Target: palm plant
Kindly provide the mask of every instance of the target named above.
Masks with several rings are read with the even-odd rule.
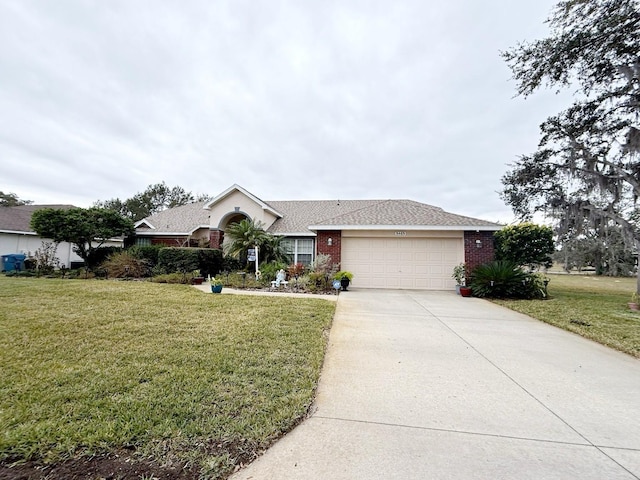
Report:
[[[543,280],[540,276],[526,272],[515,262],[507,260],[499,260],[478,266],[474,269],[471,276],[471,286],[474,296],[480,297],[499,298],[544,298],[546,294]]]
[[[223,247],[225,254],[235,258],[246,259],[247,250],[257,245],[260,247],[264,242],[268,234],[264,231],[262,222],[257,222],[252,219],[243,219],[242,221],[229,225],[225,231],[225,241]]]
[[[290,256],[286,251],[285,247],[282,242],[285,237],[267,234],[261,246],[260,255],[262,260],[266,263],[274,262],[288,264],[290,263]]]

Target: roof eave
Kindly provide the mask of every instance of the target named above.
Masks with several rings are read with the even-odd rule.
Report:
[[[285,237],[315,237],[316,235],[315,233],[310,231],[305,231],[307,232],[266,232],[274,236]]]
[[[27,231],[10,230],[6,229],[0,229],[0,233],[12,234],[27,235],[37,236],[37,232]]]
[[[384,230],[393,231],[397,230],[410,231],[497,231],[504,227],[497,225],[493,226],[489,225],[476,226],[472,225],[449,226],[437,225],[312,225],[307,228],[313,231],[340,230]]]
[[[135,234],[137,236],[188,236],[191,234],[188,232],[166,232],[144,231],[136,231]]]
[[[197,231],[197,230],[204,229],[210,229],[210,225],[206,224],[202,224],[204,225],[199,225],[193,228],[189,233],[190,235]]]

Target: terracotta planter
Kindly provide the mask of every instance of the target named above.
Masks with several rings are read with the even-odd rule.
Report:
[[[463,297],[471,297],[472,295],[472,291],[470,287],[462,286],[460,288],[460,295]]]
[[[204,277],[193,277],[191,280],[192,285],[200,285],[203,283],[204,279]]]

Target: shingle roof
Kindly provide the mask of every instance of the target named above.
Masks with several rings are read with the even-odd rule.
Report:
[[[74,205],[20,205],[22,206],[0,207],[0,231],[17,232],[33,232],[30,225],[31,217],[34,211],[46,208],[65,209],[74,208]]]
[[[368,226],[378,226],[455,227],[498,227],[496,223],[450,213],[443,210],[442,208],[409,200],[386,200],[376,202],[371,205],[336,216],[325,218],[318,222],[314,222],[309,225],[317,229],[322,227],[339,226],[357,226],[361,227]]]
[[[284,216],[278,220],[267,230],[271,233],[276,234],[313,234],[309,231],[308,227],[319,222],[324,219],[329,218],[336,217],[374,205],[380,200],[327,200],[325,201],[269,201],[268,204]]]
[[[377,228],[384,226],[424,227],[434,229],[438,227],[449,228],[476,228],[497,230],[502,227],[496,223],[446,212],[441,208],[409,200],[323,200],[319,201],[306,200],[302,201],[265,201],[264,203],[283,215],[268,228],[269,233],[283,235],[313,235],[309,227],[319,230],[334,227]],[[203,208],[206,202],[198,202],[163,211],[145,219],[144,222],[154,226],[148,233],[159,234],[177,233],[189,234],[199,227],[210,223],[208,210]]]
[[[142,221],[154,227],[149,230],[156,234],[169,233],[176,233],[189,234],[202,225],[209,225],[209,210],[204,209],[204,205],[208,202],[197,202],[169,209],[159,212],[136,223],[138,229]]]

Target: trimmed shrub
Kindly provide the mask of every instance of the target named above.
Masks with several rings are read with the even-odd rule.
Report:
[[[159,250],[158,255],[158,266],[160,270],[166,273],[172,273],[179,272],[184,274],[199,269],[199,264],[198,249],[194,248],[183,248],[169,247]]]
[[[179,272],[184,274],[198,270],[200,270],[200,274],[205,277],[217,275],[222,269],[223,264],[222,251],[217,249],[189,247],[169,247],[158,250],[158,262],[154,272],[171,273]]]
[[[540,267],[550,267],[552,264],[552,255],[555,251],[555,247],[552,228],[545,226],[538,225],[528,222],[507,226],[494,234],[495,242],[495,259],[500,260],[511,261],[523,266],[528,266],[530,270]]]
[[[159,251],[164,248],[168,248],[165,246],[167,245],[158,244],[154,245],[139,246],[137,245],[129,248],[127,250],[130,254],[136,258],[146,261],[150,268],[155,267],[158,263]]]
[[[208,248],[198,248],[198,268],[200,271],[202,276],[206,277],[211,276],[213,277],[219,274],[223,269],[224,262],[223,261],[223,254],[221,250]]]
[[[474,296],[480,297],[497,298],[517,298],[522,299],[545,298],[545,293],[543,277],[525,272],[517,263],[510,261],[500,260],[478,266],[472,271],[470,285]]]

